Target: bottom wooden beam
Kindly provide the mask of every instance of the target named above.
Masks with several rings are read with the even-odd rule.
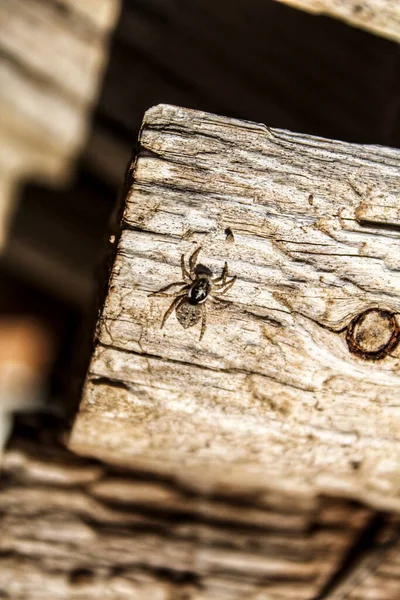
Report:
[[[172,481],[143,473],[126,471],[77,457],[63,448],[50,428],[16,434],[5,457],[0,502],[2,518],[2,535],[0,541],[0,597],[29,600],[63,598],[99,598],[106,589],[108,598],[117,598],[209,600],[213,599],[312,600],[328,589],[374,516],[371,510],[347,501],[323,498],[316,500],[298,497],[295,502],[288,496],[266,493],[251,495],[241,492],[205,496]],[[333,598],[367,598],[393,600],[399,596],[394,594],[398,580],[392,557],[400,553],[400,543],[394,549],[392,543],[389,560],[370,563],[369,581],[379,581],[381,592],[374,596],[342,595]],[[383,517],[386,529],[396,527]]]

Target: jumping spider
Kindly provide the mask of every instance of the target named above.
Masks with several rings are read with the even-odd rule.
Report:
[[[221,277],[212,278],[212,273],[209,269],[196,264],[201,247],[198,247],[189,258],[189,270],[185,264],[185,255],[181,254],[181,259],[182,281],[175,282],[164,287],[148,295],[153,296],[174,297],[174,299],[162,318],[161,329],[170,315],[175,310],[176,318],[183,328],[189,328],[195,325],[201,320],[201,324],[200,341],[205,333],[206,325],[206,310],[205,303],[207,299],[225,304],[224,300],[218,297],[225,294],[234,284],[236,280],[236,276],[230,277],[228,271],[228,264],[225,262]],[[176,292],[166,293],[166,291],[176,286],[180,287]]]

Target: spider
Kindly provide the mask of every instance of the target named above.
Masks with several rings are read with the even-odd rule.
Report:
[[[183,328],[189,328],[195,325],[201,320],[201,328],[199,341],[203,338],[206,328],[206,310],[205,303],[207,299],[225,304],[224,300],[218,297],[225,294],[234,284],[237,278],[236,276],[230,277],[228,271],[228,264],[225,262],[221,277],[212,278],[212,272],[207,268],[196,264],[201,249],[201,245],[193,252],[188,261],[189,268],[186,267],[184,254],[181,255],[181,261],[182,281],[172,283],[148,295],[150,296],[175,297],[164,315],[161,324],[162,329],[170,314],[175,310],[176,318]],[[178,285],[177,291],[170,293],[165,292]]]

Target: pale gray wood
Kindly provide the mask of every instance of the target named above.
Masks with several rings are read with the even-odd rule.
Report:
[[[313,13],[326,15],[346,21],[348,24],[368,30],[378,35],[400,42],[400,5],[398,0],[285,0],[278,0],[294,7]]]
[[[82,404],[69,441],[72,450],[121,464],[168,473],[202,489],[266,489],[315,496],[321,493],[355,498],[374,506],[397,511],[400,507],[399,390],[400,349],[396,346],[380,360],[367,360],[349,350],[345,334],[354,318],[371,308],[388,310],[397,325],[400,302],[400,240],[396,211],[400,178],[400,151],[388,148],[355,145],[271,129],[266,126],[164,105],[151,109],[144,118],[139,155],[131,166],[122,228],[103,316],[99,322],[97,343],[87,378]],[[188,255],[201,244],[200,261],[219,275],[226,260],[237,282],[225,297],[231,303],[223,308],[208,302],[208,326],[203,340],[199,343],[199,326],[184,330],[172,314],[162,331],[159,326],[172,298],[148,297],[151,292],[180,279],[180,254]],[[386,324],[372,315],[364,322],[363,343],[372,348],[387,335]]]

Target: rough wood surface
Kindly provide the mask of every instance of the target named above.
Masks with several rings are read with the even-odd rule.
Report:
[[[295,492],[336,494],[360,499],[380,508],[400,509],[399,391],[400,387],[398,335],[400,244],[396,211],[400,174],[400,152],[393,149],[355,145],[309,137],[185,109],[159,105],[146,114],[140,139],[141,150],[131,169],[122,228],[105,308],[98,329],[98,340],[87,379],[83,400],[72,432],[70,447],[78,452],[125,464],[163,471],[209,486],[286,489]],[[201,245],[200,262],[219,275],[226,260],[237,282],[225,297],[230,302],[225,308],[208,303],[208,326],[203,340],[199,342],[199,326],[184,330],[172,314],[162,331],[159,324],[172,298],[149,297],[150,293],[181,278],[180,257]],[[349,344],[349,326],[353,328],[353,348]],[[389,354],[381,352],[386,343]]]
[[[90,111],[95,100],[107,58],[108,38],[117,18],[119,5],[118,0],[92,0],[82,3],[75,0],[4,0],[0,7],[0,104],[1,118],[0,133],[2,140],[0,155],[0,246],[4,243],[7,224],[18,192],[17,183],[24,177],[59,185],[66,182],[71,175],[73,163],[86,140]]]
[[[337,570],[356,546],[365,527],[370,530],[370,553],[379,542],[379,535],[394,536],[397,524],[383,515],[377,528],[376,518],[370,510],[346,501],[323,498],[316,500],[284,494],[248,494],[244,489],[237,495],[217,494],[211,497],[199,495],[189,488],[147,475],[124,472],[89,460],[79,459],[54,442],[54,433],[49,429],[14,438],[4,460],[0,498],[1,526],[0,596],[16,600],[93,599],[106,597],[111,599],[210,600],[221,598],[227,600],[311,600],[331,592]],[[385,566],[389,574],[381,590],[388,590],[386,595],[367,597],[395,600],[396,570],[392,562],[381,560],[380,567]],[[400,549],[398,543],[391,546],[391,556]]]
[[[323,600],[396,600],[400,593],[400,530],[398,521],[394,521],[382,527],[371,547],[364,551],[363,556],[359,556],[357,563],[350,568],[343,579],[323,596]]]
[[[297,8],[302,9],[309,12],[331,16],[345,21],[349,24],[354,26],[363,28],[381,36],[400,42],[400,5],[398,0],[278,0]]]

